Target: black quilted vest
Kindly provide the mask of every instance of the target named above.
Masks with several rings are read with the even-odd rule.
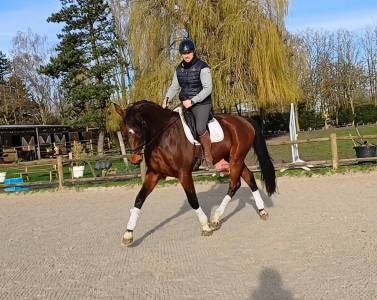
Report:
[[[193,64],[185,65],[183,62],[179,64],[176,70],[177,77],[181,90],[178,98],[182,101],[188,99],[190,99],[197,95],[203,88],[200,78],[200,73],[202,68],[208,68],[208,64],[199,59],[194,58]],[[198,104],[207,104],[211,103],[211,94],[208,97]]]

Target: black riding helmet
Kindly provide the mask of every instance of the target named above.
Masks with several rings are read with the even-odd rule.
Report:
[[[194,52],[195,50],[195,46],[194,42],[190,39],[185,39],[180,43],[179,48],[179,50],[180,54],[184,54]]]

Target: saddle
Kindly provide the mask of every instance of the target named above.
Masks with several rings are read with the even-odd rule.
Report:
[[[184,130],[186,137],[190,142],[191,144],[196,145],[201,145],[198,141],[199,139],[195,126],[195,119],[193,113],[189,110],[182,111],[182,107],[179,107],[174,110],[179,113]],[[214,143],[222,141],[224,138],[224,133],[218,121],[214,117],[211,112],[208,120],[207,129],[210,134],[211,142]]]
[[[174,111],[178,112],[180,116],[181,121],[186,137],[189,141],[189,142],[195,146],[194,155],[192,164],[193,168],[193,171],[197,171],[200,165],[204,159],[204,153],[202,147],[197,147],[201,144],[198,142],[199,138],[195,126],[195,118],[191,111],[192,110],[187,110],[183,111],[181,107],[177,107]],[[207,130],[209,131],[210,135],[211,142],[214,143],[222,141],[224,138],[224,133],[218,121],[214,117],[212,112],[209,117],[209,121],[207,125]]]

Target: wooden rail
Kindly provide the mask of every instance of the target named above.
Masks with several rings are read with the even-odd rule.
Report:
[[[119,181],[128,180],[134,178],[138,178],[145,179],[146,170],[145,159],[141,162],[139,174],[127,174],[115,176],[96,177],[92,169],[93,178],[69,179],[64,179],[64,165],[82,161],[69,159],[67,155],[58,155],[56,159],[50,159],[8,164],[0,164],[0,168],[16,167],[45,166],[57,165],[58,178],[57,182],[38,182],[17,184],[5,186],[1,184],[1,188],[16,186],[26,186],[39,188],[46,187],[57,187],[61,190],[63,190],[65,185],[73,185],[78,183],[85,184],[113,181]],[[309,164],[315,167],[331,167],[335,170],[341,165],[347,165],[359,162],[377,161],[377,157],[360,158],[344,159],[340,159],[338,153],[337,141],[365,139],[377,139],[377,135],[353,136],[347,136],[337,137],[335,133],[331,133],[329,137],[322,138],[308,139],[293,141],[282,141],[278,142],[274,141],[267,141],[267,146],[274,146],[299,144],[325,142],[329,142],[331,149],[331,160],[310,161],[303,163],[291,163],[275,164],[275,169],[293,169],[308,165]],[[123,159],[127,157],[127,155],[122,155],[87,156],[86,160],[91,161]],[[195,172],[193,176],[208,175],[212,173],[200,171],[202,172]],[[259,172],[259,166],[248,166],[253,172]]]

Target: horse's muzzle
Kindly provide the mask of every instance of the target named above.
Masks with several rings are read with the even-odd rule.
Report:
[[[127,158],[131,163],[136,165],[141,163],[139,162],[141,162],[143,157],[142,155],[137,153],[138,154],[131,154],[127,156]]]

